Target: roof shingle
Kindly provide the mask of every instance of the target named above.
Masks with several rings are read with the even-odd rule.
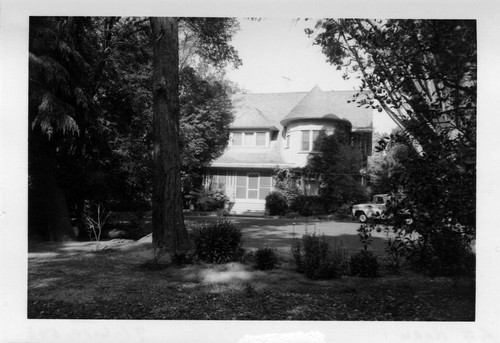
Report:
[[[270,93],[256,93],[240,94],[235,97],[234,102],[236,110],[235,120],[230,127],[234,128],[255,127],[257,123],[262,127],[266,127],[270,124],[281,130],[283,126],[280,122],[284,121],[286,125],[288,120],[302,116],[306,118],[314,116],[321,118],[327,115],[332,115],[342,119],[348,120],[352,125],[353,131],[371,129],[372,127],[372,118],[373,110],[370,108],[360,107],[355,102],[354,96],[358,91],[330,91],[324,92],[316,87],[310,92]]]

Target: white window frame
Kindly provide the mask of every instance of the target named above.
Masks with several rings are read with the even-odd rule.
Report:
[[[231,146],[238,147],[250,147],[265,148],[269,146],[269,142],[270,138],[269,133],[268,131],[234,131],[236,132],[231,132],[230,137],[230,142]],[[257,145],[257,133],[264,133],[265,135],[265,141],[264,145]],[[235,145],[234,142],[234,134],[241,134],[242,136],[240,145]]]
[[[302,152],[307,152],[311,151],[311,130],[301,130],[300,150]],[[307,132],[308,137],[307,138],[308,148],[306,149],[304,149],[303,143],[305,143],[304,136]]]
[[[323,136],[327,135],[327,130],[309,129],[307,130],[300,130],[301,134],[300,148],[300,152],[317,152],[320,150],[315,150],[314,147],[314,132],[318,132],[318,138],[323,135]],[[308,145],[308,149],[303,149],[303,136],[307,131],[309,136],[308,138],[309,140]]]
[[[247,175],[247,180],[246,195],[246,199],[249,200],[259,200],[259,195],[260,177],[261,177],[259,172],[248,172]],[[250,175],[256,175],[257,177],[257,184],[256,188],[249,189],[251,188],[249,186],[250,182]],[[257,192],[257,196],[254,198],[250,198],[249,196],[249,192],[251,191],[255,191]]]
[[[236,196],[236,200],[247,200],[251,201],[260,202],[265,201],[265,199],[260,199],[261,192],[261,188],[269,188],[269,192],[273,191],[274,185],[274,180],[272,176],[273,175],[261,175],[264,173],[259,172],[255,172],[251,171],[253,172],[246,172],[245,176],[246,180],[245,191],[245,198],[237,197]],[[257,175],[257,187],[255,188],[250,189],[249,187],[250,181],[250,175]],[[263,177],[269,177],[270,179],[270,183],[269,187],[263,187],[261,186],[261,182]],[[255,198],[250,198],[249,195],[249,191],[256,191],[257,193],[257,197]],[[242,188],[242,186],[237,186],[237,182],[235,187],[239,187]],[[237,177],[239,176],[237,175],[235,176]],[[238,175],[240,176],[244,176],[242,175]]]

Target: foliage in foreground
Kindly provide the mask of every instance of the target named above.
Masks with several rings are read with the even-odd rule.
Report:
[[[28,300],[28,318],[63,319],[139,319],[208,320],[373,320],[396,321],[474,321],[475,313],[474,287],[469,280],[462,280],[457,289],[449,283],[418,279],[404,280],[400,278],[388,283],[367,286],[364,280],[346,285],[342,280],[334,287],[330,286],[313,285],[306,289],[286,290],[287,282],[281,282],[281,287],[274,289],[254,289],[250,284],[217,286],[220,291],[214,292],[210,286],[181,288],[168,281],[171,277],[164,277],[168,271],[154,271],[162,277],[148,284],[141,292],[133,291],[138,285],[123,285],[117,293],[113,292],[96,296],[92,302],[74,299],[58,300],[43,299],[34,292],[30,292]]]
[[[351,256],[350,261],[350,273],[352,276],[367,277],[379,277],[379,264],[376,256],[370,251],[363,249]]]
[[[388,210],[393,218],[392,227],[397,231],[405,228],[404,215],[410,214],[414,222],[408,230],[420,234],[415,251],[417,258],[410,259],[427,273],[434,275],[458,275],[471,266],[470,246],[476,235],[476,177],[477,103],[477,29],[475,20],[416,20],[324,19],[319,21],[314,30],[308,30],[331,63],[344,70],[346,79],[355,74],[362,82],[359,94],[352,99],[359,106],[366,106],[386,112],[398,125],[403,132],[382,139],[382,149],[401,144],[408,147],[402,157],[394,155],[396,162],[382,167],[391,174],[376,181],[382,184],[389,182],[393,192],[400,195]]]
[[[29,59],[29,234],[60,241],[72,234],[70,218],[76,218],[82,228],[85,221],[83,214],[85,201],[98,202],[115,212],[151,209],[153,134],[152,105],[152,56],[150,19],[141,17],[40,17],[30,17]],[[227,143],[227,128],[232,119],[232,106],[230,97],[234,87],[225,79],[223,68],[228,65],[239,66],[241,62],[235,49],[230,44],[231,38],[239,27],[237,20],[232,18],[176,18],[182,39],[179,47],[181,60],[178,67],[180,74],[179,86],[180,122],[178,126],[182,142],[181,169],[185,192],[193,189],[194,180],[200,177],[200,168],[222,153]]]
[[[232,222],[223,220],[211,224],[207,224],[193,230],[192,238],[195,246],[195,253],[198,259],[210,263],[225,263],[238,260],[243,255],[242,240],[242,234],[240,229],[236,228]]]
[[[332,251],[331,247],[325,239],[324,235],[320,236],[315,233],[307,233],[303,235],[302,240],[294,239],[292,246],[292,252],[297,271],[304,274],[311,279],[333,279],[338,278],[348,274],[348,264],[347,253],[341,249],[336,249]]]
[[[254,252],[253,256],[255,264],[256,269],[263,270],[271,270],[276,268],[280,266],[279,256],[276,250],[272,248],[268,247],[261,247]]]

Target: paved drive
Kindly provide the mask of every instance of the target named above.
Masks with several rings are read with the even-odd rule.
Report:
[[[291,244],[294,237],[299,238],[306,232],[324,234],[328,242],[333,246],[341,246],[348,249],[352,253],[358,251],[362,246],[356,230],[360,227],[360,223],[354,222],[343,222],[316,220],[303,218],[299,219],[268,218],[258,217],[227,217],[227,219],[235,223],[243,231],[244,248],[255,248],[269,246],[284,251],[290,250]],[[371,250],[378,255],[383,255],[387,236],[383,231],[379,233],[375,232],[372,234],[373,242],[371,246]],[[207,217],[192,217],[186,219],[198,221],[205,221]]]

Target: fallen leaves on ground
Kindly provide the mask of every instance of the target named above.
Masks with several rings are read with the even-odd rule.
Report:
[[[475,320],[475,279],[431,279],[416,275],[397,276],[389,275],[376,279],[348,278],[325,281],[312,281],[295,272],[291,263],[284,263],[279,270],[266,272],[256,271],[249,266],[239,264],[216,266],[209,265],[173,266],[157,269],[144,267],[146,262],[124,252],[108,251],[104,253],[83,253],[42,259],[33,257],[29,261],[28,300],[28,318],[75,319],[170,319],[183,320],[334,320],[471,321]],[[219,282],[210,281],[202,275],[208,275],[207,270],[212,276],[218,273],[225,275]]]

